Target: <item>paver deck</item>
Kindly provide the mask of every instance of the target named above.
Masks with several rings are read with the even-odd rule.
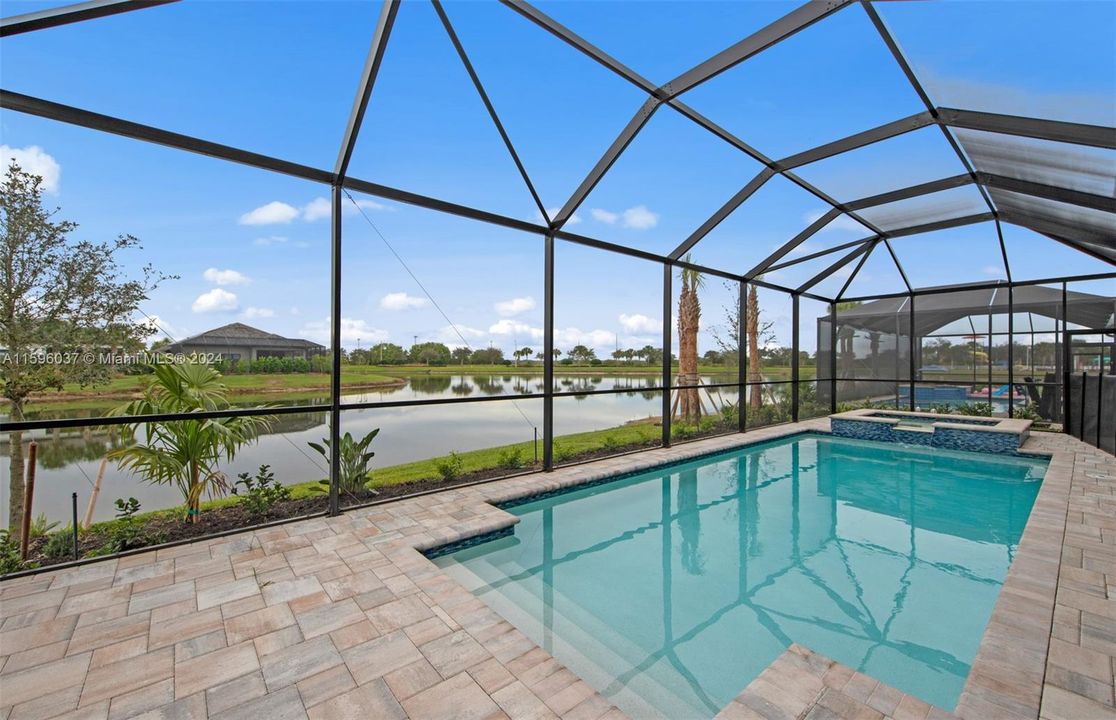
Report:
[[[313,519],[6,581],[0,587],[0,720],[59,717],[74,718],[413,718],[417,720],[510,718],[619,719],[623,713],[422,556],[420,550],[508,526],[515,518],[489,504],[826,425],[823,419],[686,444],[559,470],[431,494],[347,512],[341,517]],[[1116,460],[1064,435],[1032,434],[1024,449],[1052,452],[1052,463],[956,712],[963,720],[1116,718],[1113,693],[1116,639]],[[794,644],[721,713],[722,718],[938,718],[950,715]]]

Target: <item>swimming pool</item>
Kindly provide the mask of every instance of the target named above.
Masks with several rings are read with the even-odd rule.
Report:
[[[1045,461],[1023,457],[998,457],[805,434],[725,452],[509,507],[521,520],[510,534],[435,558],[435,563],[633,717],[711,718],[794,641],[950,711],[956,703],[1045,472]]]

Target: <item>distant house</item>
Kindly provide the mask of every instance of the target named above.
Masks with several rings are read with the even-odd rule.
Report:
[[[327,350],[324,346],[305,339],[287,338],[240,323],[232,323],[160,348],[159,352],[174,353],[208,353],[219,354],[227,361],[251,361],[267,357],[288,357],[308,359]]]

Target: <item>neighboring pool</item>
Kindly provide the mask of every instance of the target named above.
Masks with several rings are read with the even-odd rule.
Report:
[[[435,558],[434,562],[633,717],[711,718],[794,641],[950,711],[955,706],[1043,477],[1047,462],[1023,457],[999,457],[806,434],[723,453],[507,508],[521,518],[512,534]]]

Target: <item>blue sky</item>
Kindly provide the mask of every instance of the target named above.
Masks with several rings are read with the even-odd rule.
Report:
[[[200,0],[8,38],[0,48],[0,84],[9,89],[317,166],[331,168],[378,12],[376,2],[225,2]],[[50,201],[81,225],[78,236],[97,240],[131,232],[146,245],[125,260],[182,276],[161,288],[144,308],[178,338],[237,320],[287,335],[328,342],[328,187],[11,113],[0,113],[0,149],[47,176]],[[434,340],[482,346],[541,346],[543,244],[539,238],[370,197],[353,196],[458,327],[454,331],[347,201],[343,316],[345,345]],[[1116,5],[1106,2],[908,2],[877,5],[937,104],[1116,126]],[[358,177],[536,222],[537,211],[429,4],[409,0],[400,12],[350,170]],[[786,155],[923,110],[860,7],[854,5],[693,90],[684,100],[773,158]],[[645,98],[639,91],[496,2],[447,2],[446,8],[547,208],[559,208]],[[757,172],[759,164],[663,107],[579,209],[570,231],[666,254]],[[540,2],[539,7],[655,82],[664,82],[795,7],[782,2],[562,2]],[[556,324],[559,347],[585,342],[604,354],[620,346],[659,345],[661,268],[655,264],[559,243]],[[842,201],[963,171],[937,128],[927,128],[800,169],[802,176]],[[823,203],[786,180],[775,178],[693,250],[697,262],[742,273],[825,212]],[[995,279],[1004,276],[993,225],[983,224],[893,242],[915,285]],[[1004,231],[1016,280],[1102,270],[1100,263],[1015,227]],[[883,248],[868,260],[849,294],[898,291],[903,285]],[[854,220],[839,216],[800,251],[806,253],[869,235]],[[706,285],[703,351],[732,292],[713,278]],[[911,207],[875,209],[878,214],[980,204],[971,187]],[[795,287],[832,262],[835,255],[776,272],[768,279]],[[790,302],[773,294],[765,305],[780,341],[789,344]],[[7,1],[5,15],[54,3]],[[837,276],[816,287],[822,294],[837,293],[846,278]],[[1112,171],[1116,153],[1102,152],[1094,160]]]

